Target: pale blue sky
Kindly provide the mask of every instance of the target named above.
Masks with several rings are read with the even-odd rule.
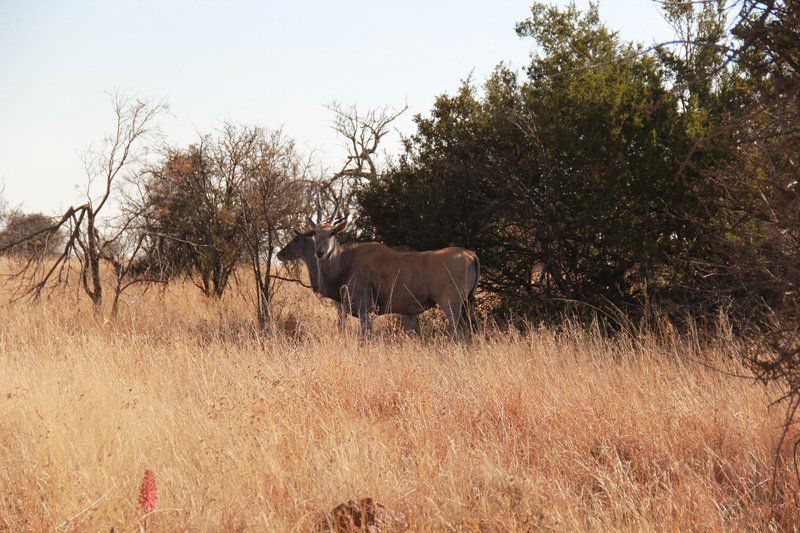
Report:
[[[334,100],[366,106],[409,104],[410,110],[396,125],[405,134],[413,132],[412,114],[428,112],[436,95],[453,89],[472,71],[476,80],[482,79],[502,60],[518,70],[526,65],[533,41],[516,37],[513,25],[528,16],[530,1],[419,1],[387,2],[344,0],[334,2],[286,1],[66,1],[0,0],[0,181],[5,183],[5,197],[14,205],[50,213],[66,207],[80,195],[77,187],[85,182],[79,153],[113,126],[108,91],[118,89],[167,99],[173,115],[160,121],[161,128],[171,142],[186,144],[226,119],[281,128],[330,168],[337,165],[343,154],[329,125],[331,114],[324,106]],[[625,38],[649,44],[673,35],[651,0],[604,0],[600,6],[602,18]],[[396,134],[385,147],[396,150]]]

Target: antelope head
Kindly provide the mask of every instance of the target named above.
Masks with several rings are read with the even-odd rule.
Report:
[[[301,233],[294,229],[294,236],[282,249],[277,252],[277,259],[283,262],[290,261],[294,261],[302,258],[304,251],[305,241],[313,236],[313,232],[308,231]]]
[[[317,187],[316,192],[316,211],[315,209],[316,222],[313,217],[308,217],[308,222],[310,229],[310,234],[314,235],[315,257],[319,260],[327,259],[336,246],[335,235],[344,230],[347,224],[348,213],[339,216],[343,194],[343,190],[341,190],[337,198],[331,215],[326,219],[323,218],[323,210],[321,204],[320,187]]]
[[[343,216],[330,223],[329,222],[315,223],[309,216],[308,220],[309,226],[313,234],[315,250],[315,255],[318,260],[323,260],[328,259],[337,245],[335,236],[346,228],[347,222],[347,216]]]

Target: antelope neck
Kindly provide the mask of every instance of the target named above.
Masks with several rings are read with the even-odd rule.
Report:
[[[320,289],[318,269],[317,261],[315,254],[313,238],[307,236],[303,241],[304,245],[302,249],[301,259],[305,264],[309,273],[309,277],[312,287],[315,292],[321,292]]]
[[[325,259],[317,260],[319,280],[320,292],[325,296],[336,299],[340,298],[339,291],[339,282],[345,269],[345,263],[341,248],[338,242],[334,238],[334,243],[331,250]]]

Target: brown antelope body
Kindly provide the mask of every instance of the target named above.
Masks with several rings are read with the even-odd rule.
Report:
[[[474,309],[474,297],[479,277],[479,260],[474,252],[461,248],[454,247],[422,252],[396,250],[376,242],[339,244],[335,236],[346,227],[346,219],[330,224],[326,223],[316,224],[309,218],[309,223],[314,234],[315,254],[317,259],[319,292],[325,296],[340,301],[344,311],[359,318],[362,336],[370,335],[373,316],[389,313],[416,315],[433,307],[439,307],[444,313],[453,329],[455,336],[468,338],[477,325]]]
[[[315,249],[312,231],[302,233],[295,231],[295,235],[292,240],[277,253],[277,257],[281,262],[301,260],[307,268],[312,288],[316,293],[320,293],[317,260],[315,256]],[[402,315],[403,330],[419,334],[419,323],[417,315]],[[338,304],[338,327],[340,331],[344,331],[345,323],[348,312],[342,304],[341,299],[333,298]],[[398,250],[411,250],[406,247],[397,247]]]

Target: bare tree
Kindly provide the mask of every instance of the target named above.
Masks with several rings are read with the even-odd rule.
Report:
[[[122,212],[114,223],[109,225],[109,229],[113,228],[117,233],[101,251],[101,256],[112,269],[114,283],[111,310],[112,319],[118,315],[121,296],[125,290],[136,285],[144,284],[165,283],[171,280],[170,272],[156,267],[162,263],[146,261],[148,257],[152,258],[157,256],[159,250],[153,245],[154,240],[140,211],[131,208],[131,203],[123,203]]]
[[[308,209],[307,194],[308,175],[310,171],[310,163],[298,156],[294,142],[285,138],[280,130],[267,133],[262,129],[249,163],[249,175],[243,201],[243,219],[242,232],[246,250],[254,277],[256,289],[256,310],[259,327],[263,329],[269,321],[272,289],[272,261],[279,238],[299,224]]]
[[[380,171],[377,159],[381,141],[390,133],[392,123],[408,109],[408,104],[398,109],[387,106],[360,111],[356,105],[345,107],[336,102],[326,107],[335,114],[330,126],[344,139],[346,153],[345,160],[340,170],[327,179],[320,182],[323,203],[330,205],[339,204],[346,211],[350,211],[352,194],[363,184],[377,177]]]
[[[146,155],[145,141],[153,137],[156,117],[167,109],[165,104],[128,96],[118,93],[111,96],[116,126],[97,148],[88,148],[83,156],[84,166],[87,181],[85,202],[69,208],[52,224],[0,246],[0,252],[10,250],[36,239],[45,238],[64,232],[66,236],[63,247],[55,259],[51,261],[40,255],[28,259],[17,273],[21,294],[38,298],[45,289],[55,287],[68,281],[74,258],[77,262],[80,284],[96,309],[100,311],[103,300],[103,286],[101,276],[101,262],[111,256],[124,232],[118,231],[106,232],[101,217],[110,202],[116,186],[124,177],[140,171]],[[96,195],[92,189],[98,183],[101,191]]]
[[[216,133],[202,136],[198,143],[185,149],[171,147],[166,149],[163,161],[152,168],[137,200],[130,202],[143,217],[145,232],[150,238],[143,247],[147,252],[136,267],[169,277],[178,274],[187,274],[206,295],[220,298],[239,267],[248,263],[255,279],[257,319],[261,328],[268,323],[274,249],[283,233],[296,226],[307,211],[307,190],[311,165],[299,156],[294,143],[279,130],[274,131],[258,126],[247,126],[225,123]]]
[[[0,188],[0,228],[3,228],[6,222],[6,219],[9,213],[9,205],[4,195],[5,189],[5,183]]]
[[[137,203],[146,220],[147,231],[157,242],[152,250],[156,255],[148,256],[149,267],[161,269],[171,275],[186,274],[205,295],[218,298],[222,296],[235,269],[242,259],[242,245],[240,241],[241,197],[245,182],[246,162],[256,143],[256,133],[227,124],[215,135],[203,135],[197,143],[186,148],[168,147],[163,150],[163,160],[151,168]]]

